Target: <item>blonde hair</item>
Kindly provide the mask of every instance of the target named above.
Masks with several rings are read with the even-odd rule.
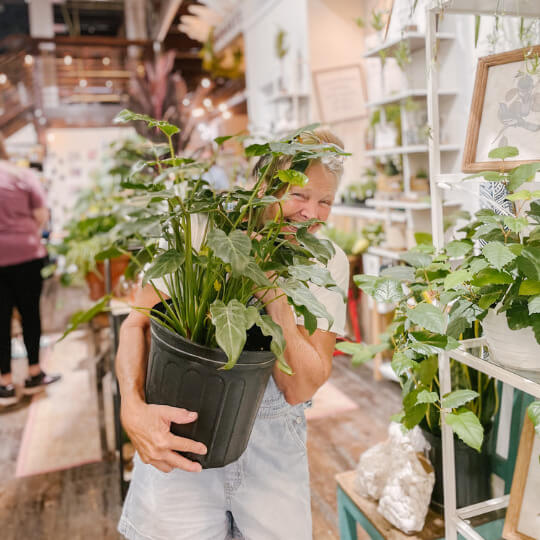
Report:
[[[326,144],[336,147],[339,151],[344,151],[344,144],[340,138],[327,128],[319,127],[309,131],[304,131],[300,132],[297,138],[300,143],[307,145],[313,145]],[[315,158],[311,160],[308,166],[313,164],[320,163],[326,170],[335,175],[338,184],[343,174],[343,156],[336,152],[328,151],[325,156]],[[280,155],[276,161],[271,174],[274,175],[277,171],[290,168],[294,156],[288,155]],[[258,176],[258,172],[270,161],[270,155],[266,155],[261,157],[254,167],[254,174]]]

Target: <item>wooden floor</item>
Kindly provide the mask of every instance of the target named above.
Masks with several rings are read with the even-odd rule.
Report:
[[[15,478],[15,466],[28,411],[29,399],[12,408],[0,411],[0,537],[4,540],[111,540],[120,538],[115,530],[121,507],[117,464],[113,461],[104,461],[67,470],[22,478]],[[331,382],[358,405],[358,409],[323,418],[310,420],[308,424],[308,451],[310,460],[314,540],[339,540],[337,518],[334,474],[354,468],[361,452],[385,438],[390,416],[400,409],[400,388],[394,383],[386,381],[374,383],[370,367],[350,368],[348,357],[336,357]],[[17,369],[22,372],[25,366],[18,360]]]

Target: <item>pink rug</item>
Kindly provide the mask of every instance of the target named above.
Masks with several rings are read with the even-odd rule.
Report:
[[[315,394],[313,398],[313,406],[305,410],[307,420],[317,419],[357,409],[358,407],[354,402],[330,382],[326,382]]]

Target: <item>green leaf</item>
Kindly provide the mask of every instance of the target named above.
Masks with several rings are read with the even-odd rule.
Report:
[[[460,407],[466,403],[478,397],[480,395],[475,391],[467,389],[459,389],[461,390],[456,390],[445,396],[442,401],[442,408],[453,409]]]
[[[260,328],[263,335],[272,337],[270,348],[278,360],[281,370],[290,375],[292,375],[293,371],[287,363],[284,354],[286,344],[281,327],[268,315],[260,315],[256,323]]]
[[[540,294],[540,281],[524,280],[520,285],[518,294],[523,296],[527,296]]]
[[[415,363],[413,360],[408,357],[402,352],[396,351],[393,356],[392,363],[391,361],[391,366],[393,370],[398,377],[414,367]]]
[[[214,138],[214,142],[219,146],[220,146],[225,142],[228,140],[229,140],[235,136],[233,135],[228,135],[226,136],[222,136]]]
[[[491,306],[496,303],[499,298],[501,297],[502,291],[498,291],[500,292],[489,293],[484,295],[483,294],[478,303],[479,307],[483,309],[487,309]]]
[[[472,242],[468,241],[451,241],[446,246],[446,250],[447,254],[451,257],[461,257],[465,255],[471,251],[473,247]]]
[[[513,192],[518,188],[524,183],[527,182],[532,181],[536,175],[536,173],[540,167],[540,163],[527,163],[519,166],[512,170],[509,175],[508,191]]]
[[[420,232],[416,232],[414,235],[415,240],[417,245],[425,244],[426,245],[432,245],[433,243],[432,234],[430,233]]]
[[[479,271],[477,275],[471,280],[471,284],[477,287],[480,287],[495,284],[509,284],[514,281],[513,277],[509,274],[503,271],[496,270],[491,268],[486,268]]]
[[[380,278],[377,276],[373,276],[365,274],[358,274],[353,277],[354,283],[366,294],[370,296],[374,296],[377,286],[377,282]]]
[[[516,257],[505,245],[500,242],[488,242],[482,249],[483,254],[492,266],[499,270],[503,268],[507,264],[516,258]]]
[[[163,122],[160,122],[157,124],[160,130],[167,136],[171,136],[179,132],[180,130],[178,127],[166,122],[162,123]]]
[[[540,295],[534,295],[529,298],[528,302],[529,314],[531,315],[536,313],[540,313]]]
[[[272,282],[268,278],[266,274],[259,266],[253,257],[250,257],[243,271],[243,275],[244,275],[253,281],[257,286],[262,287],[272,287]]]
[[[416,268],[424,268],[430,265],[432,261],[432,257],[427,254],[414,251],[409,251],[400,255],[400,259],[406,262],[412,266]]]
[[[482,270],[483,269],[488,267],[488,262],[482,257],[475,257],[471,262],[469,266],[470,271],[474,274],[476,274]]]
[[[424,386],[430,387],[438,370],[438,359],[436,355],[432,355],[419,362],[415,366],[415,372],[417,377]]]
[[[162,276],[176,272],[183,264],[185,259],[185,254],[173,249],[171,249],[161,254],[155,258],[152,264],[145,274],[143,281],[143,285],[154,279],[162,277]]]
[[[540,279],[540,267],[532,260],[528,257],[524,256],[522,251],[522,256],[519,256],[516,260],[517,266],[522,275],[529,279],[536,280]]]
[[[84,310],[78,311],[71,316],[67,328],[59,340],[60,341],[73,331],[77,329],[79,325],[90,321],[98,314],[109,310],[109,304],[112,294],[109,294],[99,300],[88,309]]]
[[[352,356],[351,361],[354,366],[360,365],[374,358],[375,355],[389,347],[385,344],[368,345],[364,343],[338,342],[335,348],[340,351]]]
[[[245,148],[245,154],[247,157],[260,156],[270,153],[270,147],[268,143],[266,144],[252,144]]]
[[[249,256],[251,248],[251,240],[245,233],[239,230],[234,230],[228,235],[220,229],[211,229],[207,236],[207,243],[217,257],[219,257],[222,261],[231,265],[233,276],[237,277],[243,275],[250,260]]]
[[[277,173],[278,178],[283,182],[293,185],[300,186],[305,186],[309,180],[307,176],[303,173],[299,171],[292,169],[288,169],[286,170],[279,170]]]
[[[482,172],[467,176],[462,180],[469,180],[474,178],[483,177],[487,181],[496,182],[503,181],[506,177],[502,174],[497,172],[491,171],[484,171]]]
[[[374,299],[379,302],[385,302],[389,303],[398,302],[405,297],[401,284],[401,283],[395,280],[387,278],[379,278],[376,283],[376,289],[373,295]]]
[[[527,227],[528,223],[527,218],[523,217],[517,218],[513,216],[506,216],[504,219],[504,225],[509,229],[514,232],[519,233]]]
[[[325,263],[334,256],[335,252],[334,248],[331,242],[317,237],[308,231],[307,228],[300,228],[296,234],[296,238],[300,244],[312,254],[318,261]]]
[[[401,281],[413,281],[415,278],[415,270],[409,266],[400,265],[398,266],[391,266],[386,268],[381,271],[381,276]]]
[[[405,415],[402,421],[407,429],[411,429],[421,421],[427,410],[427,404],[423,403],[418,403],[417,400],[418,394],[423,390],[419,389],[415,389],[406,395],[403,399],[403,403]]]
[[[103,261],[107,259],[112,259],[118,257],[123,254],[124,254],[124,251],[120,250],[117,246],[112,246],[100,252],[95,256],[95,260],[98,261]]]
[[[461,409],[456,412],[449,413],[445,415],[446,423],[451,426],[454,432],[464,443],[480,452],[481,450],[483,440],[484,430],[478,418],[469,409]]]
[[[424,390],[420,392],[419,393],[417,397],[417,403],[434,403],[438,401],[439,397],[437,393],[436,392],[432,392],[425,390]]]
[[[323,287],[329,285],[335,284],[335,283],[329,271],[324,267],[318,264],[303,265],[300,264],[288,267],[288,272],[290,276],[301,281],[310,281],[315,284]]]
[[[408,336],[412,339],[409,347],[416,352],[427,355],[437,354],[442,351],[455,349],[455,348],[459,347],[459,342],[455,339],[449,336],[434,334],[423,331],[418,332],[410,332]]]
[[[498,159],[503,160],[511,157],[515,157],[519,155],[519,152],[517,148],[512,146],[501,146],[503,147],[494,148],[488,153],[488,157],[492,159]]]
[[[501,229],[498,223],[485,223],[477,228],[473,236],[473,239],[480,239],[483,237],[488,235],[494,231],[498,231],[502,234]]]
[[[216,300],[211,304],[210,309],[211,318],[216,330],[216,339],[217,343],[227,356],[228,361],[223,368],[227,370],[232,368],[235,364],[243,349],[247,338],[246,329],[248,321],[246,310],[246,306],[242,305],[238,300],[233,299],[226,305],[220,300]]]
[[[511,201],[515,201],[530,200],[532,196],[531,192],[527,190],[523,190],[521,191],[507,195],[506,199],[510,200]]]
[[[540,436],[540,401],[534,401],[527,407],[527,413],[529,417],[533,424],[537,436]]]
[[[446,326],[446,317],[438,308],[433,305],[425,303],[421,303],[412,309],[410,308],[407,309],[407,316],[411,322],[429,331],[440,334],[444,333]]]
[[[462,283],[471,279],[472,275],[468,270],[462,269],[448,275],[444,281],[444,289],[446,290],[454,288],[458,285],[462,284]]]
[[[333,320],[323,304],[319,302],[307,286],[293,279],[279,279],[278,284],[283,291],[293,302],[296,306],[305,306],[313,316],[320,318],[324,318],[329,322],[328,329],[330,330]]]

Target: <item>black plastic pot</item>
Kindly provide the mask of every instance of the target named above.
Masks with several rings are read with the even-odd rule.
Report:
[[[269,339],[264,337],[256,327],[237,363],[231,370],[220,370],[227,360],[224,351],[194,344],[151,319],[151,332],[152,336],[146,380],[146,399],[148,403],[178,407],[198,412],[197,421],[189,424],[171,424],[171,430],[174,434],[204,443],[208,449],[207,456],[180,452],[189,459],[200,463],[203,468],[222,467],[238,459],[246,448],[263,395],[275,361],[275,356],[267,350]]]
[[[486,450],[488,435],[484,439],[484,444],[480,453],[465,444],[458,438],[454,436],[456,492],[456,504],[458,508],[474,504],[491,498],[490,476],[491,472],[490,458]],[[431,500],[431,507],[436,511],[442,514],[444,510],[443,475],[442,458],[442,440],[440,436],[423,429],[423,434],[431,446],[428,456],[435,470],[435,483]]]

